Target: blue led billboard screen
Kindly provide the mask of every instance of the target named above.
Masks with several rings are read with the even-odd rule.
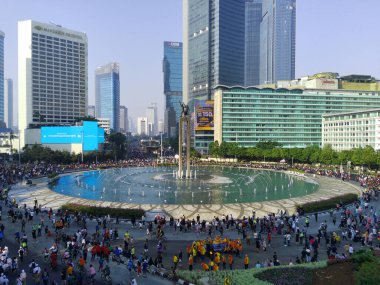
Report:
[[[81,135],[82,129],[82,127],[41,127],[41,143],[44,144],[64,144],[81,143],[82,141]]]
[[[98,145],[104,143],[104,129],[98,127],[98,123],[95,121],[85,121],[82,126],[55,127],[41,127],[41,144],[83,144],[83,151],[94,151],[98,150]]]
[[[86,151],[93,151],[98,149],[98,125],[96,121],[92,122],[88,121],[89,122],[83,122],[83,131],[84,135],[83,146],[83,150]]]

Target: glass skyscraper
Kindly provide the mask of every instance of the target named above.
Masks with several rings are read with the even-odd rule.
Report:
[[[5,35],[1,30],[0,32],[0,121],[4,122],[4,39]]]
[[[227,0],[184,0],[184,68],[184,97],[185,101],[190,101],[195,99],[204,100],[211,99],[211,91],[214,86],[219,85],[244,85],[245,31],[245,0],[225,1]]]
[[[177,135],[177,126],[181,112],[182,92],[182,43],[178,42],[170,42],[166,41],[164,44],[164,52],[163,67],[164,83],[165,105],[165,132],[169,138]]]
[[[224,85],[229,86],[244,85],[245,55],[245,4],[246,0],[184,0],[183,5],[183,13],[184,17],[183,26],[183,62],[184,66],[183,71],[183,94],[184,101],[190,103],[191,107],[195,105],[197,100],[210,100],[213,96],[212,90],[217,85]],[[194,142],[195,148],[203,153],[207,152],[209,143],[213,140],[213,131],[207,130],[199,130],[195,132],[195,138]]]
[[[259,84],[260,74],[260,27],[262,15],[262,0],[246,0],[245,7],[245,67],[244,74],[245,72],[244,86],[254,86]]]
[[[95,82],[96,88],[95,87],[96,107],[96,116],[99,118],[105,118],[110,120],[110,128],[114,131],[118,132],[120,127],[120,88],[119,71],[119,67],[118,63],[112,63],[96,68]]]
[[[262,20],[260,28],[260,84],[274,83],[280,80],[290,80],[295,78],[295,50],[296,28],[296,0],[272,0],[270,1],[263,1],[262,8]]]

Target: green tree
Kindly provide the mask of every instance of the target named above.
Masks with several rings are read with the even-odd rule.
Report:
[[[269,140],[262,140],[264,141],[259,141],[256,145],[257,148],[262,149],[272,149],[280,147],[282,147],[282,144],[278,142]]]
[[[120,133],[113,133],[109,135],[108,140],[109,143],[111,147],[113,156],[116,160],[120,159],[124,159],[126,154],[127,150],[126,136]]]
[[[320,156],[320,162],[327,165],[336,164],[338,160],[337,152],[332,149],[331,145],[325,145],[322,150]]]
[[[375,167],[377,160],[376,153],[374,149],[370,146],[365,146],[365,147],[362,154],[363,164],[366,164],[370,169]]]
[[[213,142],[212,141],[209,145],[209,154],[214,157],[219,157],[220,155],[220,151],[219,142],[217,141]]]

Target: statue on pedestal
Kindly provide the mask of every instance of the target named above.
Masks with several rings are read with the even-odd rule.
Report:
[[[183,102],[181,104],[182,110],[181,117],[185,117],[189,115],[189,106]]]

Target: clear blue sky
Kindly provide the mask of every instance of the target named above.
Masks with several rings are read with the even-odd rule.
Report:
[[[121,103],[127,106],[130,114],[135,121],[137,116],[145,115],[145,108],[151,102],[158,102],[159,118],[163,118],[163,87],[162,72],[163,40],[182,41],[182,0],[63,0],[0,0],[0,30],[5,31],[5,76],[14,79],[16,98],[17,90],[17,21],[31,19],[43,22],[53,22],[62,26],[87,33],[89,46],[88,60],[89,80],[89,102],[94,104],[94,71],[97,66],[113,61],[120,62],[121,84]],[[380,79],[380,39],[379,35],[380,21],[380,0],[297,0],[296,77],[324,71],[338,72],[342,75],[357,73],[362,74],[370,74]]]

